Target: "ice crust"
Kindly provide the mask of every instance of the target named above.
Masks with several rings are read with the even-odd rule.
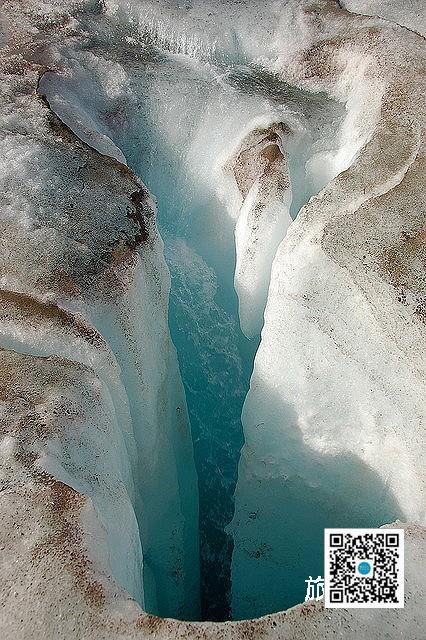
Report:
[[[163,258],[163,246],[155,227],[155,206],[146,188],[124,164],[116,160],[111,144],[105,148],[105,136],[94,142],[96,131],[83,142],[56,116],[45,99],[35,93],[44,68],[31,59],[30,48],[20,50],[19,38],[25,33],[12,17],[9,25],[15,35],[3,55],[3,126],[1,184],[3,196],[1,270],[1,343],[7,354],[22,353],[29,371],[34,360],[34,374],[28,377],[28,392],[39,397],[32,412],[46,416],[46,422],[59,422],[65,399],[44,397],[37,374],[38,359],[48,371],[51,361],[52,395],[61,368],[73,367],[88,371],[84,390],[67,383],[67,394],[73,410],[53,442],[41,433],[36,455],[29,467],[46,473],[89,498],[107,539],[103,547],[105,569],[144,607],[190,618],[198,615],[198,502],[195,470],[185,399],[168,326],[167,309],[170,278]],[[9,408],[13,437],[20,421]],[[17,375],[23,375],[19,359],[16,365]],[[10,394],[5,392],[6,409]],[[84,126],[94,126],[89,118]]]
[[[401,252],[405,238],[419,238],[425,209],[413,207],[412,190],[422,166],[421,126],[425,107],[417,96],[422,79],[418,36],[409,33],[404,48],[395,46],[395,38],[404,39],[403,31],[389,26],[376,41],[373,23],[351,16],[359,27],[356,38],[347,32],[342,15],[330,3],[325,30],[339,34],[331,45],[329,40],[301,53],[305,88],[312,84],[345,101],[348,113],[342,134],[346,149],[339,157],[352,163],[302,209],[278,250],[273,263],[263,331],[243,415],[245,442],[239,468],[235,518],[230,528],[234,535],[233,574],[233,613],[236,618],[272,610],[309,574],[321,571],[320,550],[312,551],[322,527],[350,521],[352,526],[360,526],[374,514],[379,524],[397,516],[424,524],[425,487],[422,460],[424,448],[424,365],[412,348],[425,344],[418,304],[419,263],[410,262],[412,270],[400,272],[399,261],[390,246]],[[282,572],[271,599],[269,588],[278,570]],[[297,55],[287,71],[297,74]],[[297,507],[303,499],[307,508],[301,513]],[[400,80],[404,73],[407,85],[403,91]],[[299,540],[293,547],[287,539]],[[392,56],[383,53],[392,47]]]
[[[406,2],[390,0],[342,0],[341,4],[345,8],[357,14],[363,14],[373,16],[378,16],[386,20],[405,27],[426,37],[426,19],[422,0],[410,0],[410,2]]]
[[[170,2],[166,0],[33,2],[31,6],[16,0],[2,5],[2,119],[0,293],[2,460],[1,594],[4,605],[0,626],[4,638],[203,638],[332,638],[422,637],[424,625],[424,448],[424,277],[421,264],[424,244],[423,54],[422,26],[405,3],[318,0],[313,2]],[[217,550],[208,538],[209,568],[229,559],[229,539],[233,541],[231,602],[233,618],[252,618],[301,601],[305,576],[321,569],[320,537],[324,526],[371,526],[402,519],[407,522],[406,607],[398,612],[325,610],[320,603],[303,604],[272,616],[223,625],[180,622],[147,614],[140,608],[186,619],[199,616],[198,500],[196,475],[185,398],[167,318],[170,282],[155,221],[155,203],[128,163],[166,206],[169,220],[159,220],[175,285],[171,293],[171,326],[178,349],[189,349],[180,363],[197,442],[213,442],[198,486],[207,499],[207,529],[218,531],[229,521],[235,484],[235,514]],[[249,188],[236,179],[235,161],[259,133],[276,123],[286,127],[266,165],[252,173],[247,158],[240,164]],[[245,440],[237,475],[235,465],[241,439],[237,409],[241,405],[253,350],[239,335],[228,283],[234,230],[236,246],[235,286],[239,297],[239,317],[244,334],[261,340],[242,416]],[[234,393],[226,433],[207,417],[228,383]],[[192,401],[201,372],[212,383],[204,413]],[[169,182],[161,194],[158,164]]]

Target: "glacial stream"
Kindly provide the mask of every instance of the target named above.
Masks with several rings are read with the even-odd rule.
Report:
[[[315,535],[307,535],[292,525],[290,512],[299,512],[293,522],[312,529],[312,512],[318,499],[314,489],[303,497],[303,485],[289,498],[283,495],[282,539],[286,541],[285,557],[293,557],[292,584],[283,582],[281,560],[274,561],[274,579],[261,611],[247,601],[235,610],[232,604],[233,581],[245,579],[234,566],[232,578],[233,536],[238,523],[232,521],[240,455],[244,440],[241,416],[261,335],[247,339],[240,329],[237,297],[234,286],[235,256],[233,188],[222,169],[243,137],[257,126],[266,127],[275,122],[288,124],[294,133],[287,148],[293,196],[290,215],[295,218],[301,206],[351,161],[354,152],[345,129],[345,109],[321,94],[313,95],[294,89],[255,64],[249,64],[235,52],[227,59],[203,61],[192,56],[161,50],[150,43],[144,48],[117,49],[114,63],[127,73],[122,81],[113,65],[106,71],[113,88],[103,85],[99,69],[84,52],[66,80],[47,74],[42,87],[52,107],[84,140],[84,133],[75,123],[89,113],[95,128],[112,141],[158,202],[157,224],[164,243],[164,253],[171,275],[169,315],[170,331],[176,348],[189,411],[199,492],[200,574],[200,604],[195,601],[191,617],[212,620],[258,615],[292,606],[305,598],[305,577],[322,573],[322,538],[319,531],[325,526],[374,525],[391,520],[395,507],[383,508],[381,516],[369,509],[359,518],[346,517],[346,505],[340,502],[337,510],[322,511],[315,521]],[[107,56],[109,45],[104,33],[99,33],[90,47],[91,55]],[[74,121],[70,113],[69,104],[78,99],[82,105]],[[306,536],[307,555],[300,557],[300,536]],[[145,586],[145,604],[150,611],[149,589]],[[86,95],[79,95],[82,84],[87,88]],[[255,521],[258,511],[253,507],[251,518]],[[257,576],[251,573],[248,579],[255,581]]]
[[[208,106],[203,93],[215,91],[215,86],[207,83],[200,84],[198,76],[178,66],[174,84],[167,89],[174,94],[150,107],[147,118],[143,118],[137,145],[124,151],[129,163],[155,196],[158,203],[158,226],[165,245],[165,255],[171,274],[171,286],[169,315],[171,335],[177,350],[181,374],[185,389],[193,439],[199,491],[201,612],[202,619],[222,620],[230,617],[230,595],[232,539],[225,529],[232,519],[234,508],[233,495],[236,487],[239,456],[243,441],[241,418],[242,407],[248,388],[259,337],[249,341],[241,332],[238,315],[238,303],[233,282],[235,263],[235,246],[232,220],[216,193],[215,185],[200,180],[197,175],[197,153],[201,156],[198,161],[214,160],[215,143],[224,141],[219,119],[224,106],[223,102],[213,105],[218,112],[209,139],[196,150],[190,148],[199,126],[210,126],[203,119],[203,109]],[[173,101],[175,121],[171,123],[179,140],[173,144],[162,138],[162,133],[150,119],[168,117],[169,100]],[[200,101],[195,112],[189,111],[187,89]],[[183,86],[185,101],[179,108],[179,93]],[[188,168],[187,157],[191,151],[195,155]],[[156,93],[149,86],[144,93],[149,96]],[[168,61],[171,76],[175,62]]]
[[[324,128],[329,125],[330,113],[325,115],[327,100],[303,94],[271,78],[265,78],[257,68],[235,64],[226,69],[227,83],[217,84],[218,70],[178,56],[168,56],[161,59],[161,73],[148,65],[140,92],[143,98],[136,121],[132,125],[133,137],[118,144],[129,164],[154,194],[158,204],[158,227],[165,245],[165,255],[171,274],[171,287],[169,316],[171,335],[176,348],[189,411],[199,489],[201,614],[202,619],[225,620],[231,616],[231,570],[233,539],[226,529],[232,521],[240,451],[244,440],[241,416],[260,336],[247,339],[240,329],[237,298],[234,286],[235,258],[234,221],[221,198],[222,180],[218,158],[225,162],[238,140],[234,130],[246,130],[252,121],[270,123],[287,111],[289,103],[304,99],[310,116]],[[290,158],[293,181],[298,182],[292,211],[294,215],[317,187],[304,179],[305,154],[311,153],[312,140],[309,132],[305,151]],[[303,582],[295,597],[283,602],[283,606],[295,604],[303,595]]]

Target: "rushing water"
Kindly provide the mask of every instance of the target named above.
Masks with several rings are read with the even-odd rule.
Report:
[[[242,405],[248,389],[258,339],[248,341],[239,328],[237,299],[233,284],[235,260],[233,225],[222,203],[218,200],[213,186],[209,188],[188,178],[182,158],[182,148],[159,145],[158,139],[144,129],[143,148],[135,150],[134,166],[158,201],[158,224],[165,246],[165,254],[171,274],[171,286],[169,315],[172,338],[177,349],[181,374],[185,389],[191,425],[199,487],[201,600],[201,614],[204,619],[223,620],[230,616],[230,571],[233,546],[231,537],[224,531],[233,516],[234,505],[233,501],[240,450],[243,443],[241,419]]]

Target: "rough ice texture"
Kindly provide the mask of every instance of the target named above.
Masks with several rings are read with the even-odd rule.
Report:
[[[2,352],[2,397],[6,423],[5,446],[13,457],[23,436],[28,445],[24,452],[29,478],[52,477],[53,484],[67,483],[64,492],[89,506],[104,533],[105,545],[94,545],[107,570],[136,600],[154,610],[160,607],[169,614],[193,616],[199,592],[197,572],[198,538],[197,486],[185,399],[167,321],[169,277],[155,223],[155,206],[145,187],[125,165],[104,153],[111,151],[98,143],[101,153],[79,139],[51,110],[47,100],[38,93],[40,78],[47,69],[43,61],[53,59],[48,48],[72,34],[74,23],[66,9],[77,10],[79,4],[35,5],[4,3],[2,16],[10,37],[1,54],[1,156],[0,327]],[[48,524],[39,523],[47,541],[51,536]],[[173,589],[174,599],[166,601]]]
[[[54,39],[73,39],[79,11],[115,13],[120,2],[8,2],[2,4],[1,42],[9,42],[2,51],[2,211],[0,351],[2,428],[1,456],[0,630],[3,638],[160,638],[344,638],[423,637],[425,530],[416,524],[406,525],[406,606],[400,610],[326,610],[314,602],[260,619],[219,625],[178,622],[145,614],[130,595],[142,599],[139,570],[151,553],[152,566],[163,560],[164,541],[145,555],[144,543],[158,527],[162,514],[145,507],[162,482],[170,493],[172,508],[188,521],[167,558],[169,571],[160,572],[161,595],[182,572],[181,558],[196,556],[196,494],[188,483],[184,506],[171,491],[184,481],[177,469],[193,469],[185,409],[166,320],[168,286],[149,195],[124,165],[87,147],[51,112],[35,90]],[[280,246],[274,262],[261,346],[245,411],[246,446],[241,463],[234,530],[238,556],[247,540],[247,526],[254,526],[253,555],[243,554],[243,580],[235,576],[234,607],[243,610],[247,587],[260,608],[259,592],[268,588],[265,532],[254,518],[250,500],[271,510],[270,531],[283,522],[282,504],[276,504],[294,478],[302,478],[300,498],[320,486],[326,498],[351,469],[356,471],[351,492],[355,496],[363,469],[385,485],[372,498],[394,500],[406,519],[422,521],[424,506],[421,427],[423,323],[425,312],[422,260],[423,81],[420,70],[423,40],[386,20],[348,15],[334,1],[288,2],[280,15],[258,3],[226,3],[212,3],[212,25],[222,10],[237,32],[244,20],[254,24],[253,33],[241,32],[240,48],[252,56],[272,53],[270,64],[301,88],[323,90],[347,104],[347,126],[336,166],[346,169],[303,209]],[[213,42],[214,27],[204,25],[206,3],[194,2],[189,17],[180,22],[167,2],[139,3],[155,14],[164,9],[162,20],[150,26],[179,53],[209,55],[225,44]],[[104,130],[94,137],[94,123],[80,137],[98,150],[123,160]],[[185,583],[180,603],[169,603],[183,614],[197,586]],[[185,40],[168,28],[168,20],[184,31],[195,21],[194,36]],[[131,408],[126,390],[131,381],[141,393]],[[143,406],[147,412],[145,431],[134,423]],[[143,469],[134,470],[135,452],[145,456]],[[166,432],[157,431],[159,406]],[[139,486],[145,486],[146,495],[136,495]],[[140,545],[135,510],[139,513]],[[145,472],[152,463],[157,472]]]
[[[425,382],[424,281],[424,41],[419,35],[378,19],[361,17],[343,12],[332,2],[312,6],[294,8],[294,20],[303,21],[312,46],[299,46],[285,69],[295,83],[327,91],[345,101],[354,132],[369,131],[368,137],[351,164],[301,210],[275,255],[261,341],[243,413],[245,442],[240,463],[233,530],[235,543],[233,562],[233,615],[244,618],[249,611],[265,612],[272,602],[266,595],[273,576],[281,571],[282,587],[276,589],[275,606],[300,581],[314,558],[308,556],[321,528],[346,521],[352,526],[367,522],[373,512],[382,524],[395,516],[425,524],[425,479],[423,459],[425,447],[424,412]],[[311,504],[311,511],[298,509],[301,500]],[[283,528],[297,545],[290,546],[282,534]]]
[[[383,0],[341,0],[341,5],[347,9],[355,13],[374,16],[378,16],[394,23],[405,27],[426,37],[426,14],[423,0]]]

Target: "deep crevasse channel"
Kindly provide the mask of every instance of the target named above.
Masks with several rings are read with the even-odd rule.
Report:
[[[284,495],[272,476],[262,481],[248,473],[244,458],[241,464],[237,512],[234,518],[234,500],[240,452],[244,439],[241,417],[258,345],[272,261],[286,228],[301,206],[349,162],[354,151],[341,135],[345,115],[343,107],[321,95],[312,95],[290,87],[242,54],[237,46],[222,55],[189,38],[178,46],[170,34],[146,27],[144,39],[113,47],[110,40],[120,20],[112,15],[111,24],[91,21],[92,45],[77,51],[62,51],[66,74],[45,74],[41,86],[51,106],[78,135],[99,150],[127,163],[156,197],[158,204],[158,223],[171,276],[169,320],[187,400],[198,476],[201,592],[201,618],[215,620],[250,617],[285,608],[303,600],[306,575],[321,571],[321,527],[334,525],[377,524],[377,516],[368,508],[358,517],[347,516],[347,502],[339,498],[338,503],[316,510],[320,495],[307,489],[302,480]],[[255,255],[255,268],[262,270],[254,303],[250,296],[242,303],[247,282],[234,280],[236,261],[234,231],[237,218],[237,246],[251,258]],[[287,173],[289,189],[276,184],[273,202],[265,196],[271,184],[248,166],[258,162],[258,151],[250,152],[257,144],[267,163],[282,159],[281,174]],[[264,225],[276,215],[278,236],[267,239],[262,255],[258,255],[262,229],[246,229],[258,212]],[[245,421],[253,407],[268,403],[280,422],[283,408],[276,397],[258,398],[253,390],[244,408]],[[254,315],[247,321],[249,340],[240,329],[236,285],[241,305]],[[146,609],[163,616],[165,612],[150,604],[150,579],[144,576]],[[308,468],[311,464],[308,452],[293,442],[293,454]],[[283,508],[293,516],[281,524],[276,512]],[[187,617],[199,617],[198,601],[191,612]],[[337,473],[330,469],[326,481],[332,484]],[[280,224],[281,208],[286,209],[287,223]],[[242,174],[243,191],[238,189],[238,165]],[[173,522],[160,522],[161,527],[173,528]],[[265,443],[266,457],[274,443]],[[241,211],[248,222],[241,224]],[[347,460],[348,469],[356,463]]]

